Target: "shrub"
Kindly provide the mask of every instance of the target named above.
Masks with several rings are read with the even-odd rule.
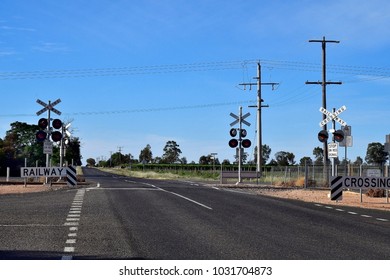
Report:
[[[382,189],[370,189],[366,194],[367,196],[372,197],[386,197],[386,191]]]

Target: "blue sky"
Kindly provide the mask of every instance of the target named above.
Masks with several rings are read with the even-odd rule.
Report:
[[[339,116],[352,126],[353,147],[348,149],[348,158],[355,160],[357,156],[365,157],[367,145],[372,142],[384,143],[386,134],[390,134],[388,126],[390,73],[389,59],[390,37],[390,2],[385,0],[304,1],[237,1],[201,0],[137,1],[85,0],[53,1],[3,0],[0,4],[0,93],[2,100],[0,115],[0,137],[4,137],[10,123],[17,121],[36,123],[39,118],[34,114],[42,108],[35,100],[54,101],[59,98],[63,101],[56,106],[65,121],[72,121],[73,135],[81,139],[83,162],[88,158],[109,157],[110,151],[116,152],[122,146],[122,153],[131,153],[136,159],[147,144],[151,144],[153,156],[161,156],[167,140],[176,140],[188,162],[198,162],[200,156],[218,152],[219,160],[228,159],[233,162],[234,150],[228,147],[231,113],[238,114],[239,106],[243,106],[243,113],[250,112],[248,137],[255,144],[256,111],[247,107],[256,101],[256,90],[245,90],[237,84],[254,81],[257,60],[262,63],[262,81],[281,83],[273,90],[268,85],[262,88],[263,100],[271,107],[263,109],[263,142],[272,148],[271,158],[278,150],[295,153],[297,163],[303,156],[313,157],[312,150],[320,144],[317,139],[322,117],[318,109],[322,106],[321,85],[305,85],[306,81],[321,81],[321,44],[307,42],[311,39],[341,40],[339,44],[327,44],[328,81],[342,81],[343,85],[328,85],[327,90],[327,106],[329,110],[345,105],[348,109]]]

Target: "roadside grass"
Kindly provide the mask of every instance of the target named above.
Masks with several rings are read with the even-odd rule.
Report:
[[[173,170],[146,171],[132,170],[125,168],[106,168],[98,167],[97,169],[114,174],[131,177],[140,178],[150,179],[169,180],[189,180],[211,182],[220,182],[220,173],[218,172],[203,171]],[[265,176],[259,180],[258,184],[280,187],[304,187],[305,181],[303,176],[296,178],[286,178],[282,175],[278,176],[267,174],[269,176]],[[258,180],[254,179],[244,179],[243,183],[248,182],[246,183],[256,184]],[[309,187],[315,187],[317,182],[309,180]],[[227,183],[230,184],[235,184],[237,181],[237,179],[229,179]]]
[[[128,169],[110,168],[97,168],[100,170],[111,173],[124,176],[140,178],[153,179],[168,180],[187,179],[207,181],[214,181],[219,179],[219,173],[206,172],[196,171],[197,172],[189,171],[133,171]]]

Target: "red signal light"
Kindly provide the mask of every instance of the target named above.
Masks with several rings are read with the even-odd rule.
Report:
[[[321,142],[326,142],[329,136],[328,137],[328,132],[325,130],[321,130],[318,134],[318,140]]]
[[[61,140],[62,138],[62,133],[58,131],[55,131],[51,133],[51,137],[54,142],[57,142]]]
[[[334,140],[338,142],[340,142],[344,140],[344,132],[341,130],[337,130],[333,133],[334,137]]]
[[[249,148],[251,145],[251,141],[249,139],[246,139],[242,140],[242,147],[245,148]]]
[[[44,131],[41,130],[36,133],[36,138],[38,142],[43,142],[47,137],[47,133]]]
[[[234,148],[238,146],[238,140],[236,139],[231,139],[229,142],[229,146],[232,148]]]

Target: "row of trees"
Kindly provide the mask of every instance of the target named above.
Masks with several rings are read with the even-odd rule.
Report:
[[[164,153],[161,157],[157,157],[153,158],[151,147],[148,143],[145,148],[140,151],[139,159],[134,159],[134,156],[130,154],[123,154],[119,152],[113,153],[110,158],[111,159],[105,160],[101,159],[96,162],[96,160],[92,158],[87,159],[87,164],[91,166],[95,166],[96,165],[109,167],[116,166],[125,165],[135,163],[141,163],[148,164],[146,163],[168,164],[179,163],[183,164],[187,164],[187,159],[184,157],[180,157],[182,152],[178,144],[174,141],[168,141],[163,149]]]
[[[178,144],[174,141],[168,141],[164,148],[162,157],[154,157],[149,143],[144,149],[142,149],[137,160],[134,156],[130,154],[124,155],[119,152],[112,154],[108,160],[98,160],[98,162],[91,158],[87,159],[87,164],[94,166],[96,165],[109,167],[123,165],[141,163],[146,164],[150,163],[159,164],[172,164],[174,163],[187,164],[187,160],[185,157],[181,157],[182,152]],[[267,145],[262,145],[262,165],[277,166],[289,166],[298,164],[303,166],[305,163],[311,165],[323,165],[323,149],[319,147],[315,147],[313,150],[314,160],[308,156],[303,157],[297,163],[293,153],[285,151],[280,151],[275,154],[275,158],[269,161],[272,149]],[[383,144],[379,143],[370,143],[368,146],[365,160],[367,164],[383,165],[388,160],[388,155]],[[226,159],[221,162],[218,158],[216,158],[211,155],[202,155],[199,159],[198,163],[202,165],[221,164],[226,165],[231,164],[229,160]],[[244,153],[243,158],[243,162],[249,164],[256,164],[257,160],[257,147],[255,147],[253,160],[249,161],[247,160],[248,154]],[[361,157],[357,157],[355,161],[349,163],[360,165],[364,162]],[[334,162],[337,164],[345,164],[347,160],[340,161],[337,157]],[[237,156],[234,163],[238,162]],[[195,162],[191,162],[191,164],[195,164]]]
[[[33,125],[22,122],[15,122],[10,124],[11,130],[7,131],[5,137],[0,139],[0,176],[5,176],[7,167],[11,167],[11,174],[14,176],[19,176],[21,167],[27,164],[27,166],[45,166],[46,162],[46,157],[43,153],[43,143],[36,142],[36,132],[39,130],[37,125]],[[182,152],[179,146],[176,142],[171,140],[166,143],[161,157],[153,157],[152,149],[150,145],[141,150],[137,160],[130,154],[124,155],[119,152],[112,154],[109,160],[96,162],[93,158],[87,159],[87,164],[95,166],[97,163],[101,166],[117,166],[135,163],[173,164],[174,163],[187,164],[187,159],[181,156]],[[323,162],[323,150],[319,146],[313,149],[314,160],[308,156],[301,159],[297,163],[293,153],[285,151],[280,151],[276,153],[274,158],[270,160],[271,148],[267,145],[262,145],[262,165],[275,165],[284,166],[300,164],[300,165],[309,164],[321,165]],[[388,160],[388,155],[383,144],[377,142],[368,144],[365,160],[367,164],[383,165]],[[77,165],[81,165],[80,140],[76,137],[72,137],[69,142],[64,160],[64,162],[73,162]],[[197,163],[206,165],[211,164],[223,164],[225,165],[232,164],[226,159],[222,161],[210,155],[202,155]],[[58,165],[60,160],[59,152],[59,147],[55,146],[53,150],[53,154],[51,158],[53,167]],[[244,154],[243,161],[249,164],[255,164],[257,160],[257,148],[255,148],[253,161],[247,161],[248,154]],[[357,157],[353,164],[363,164],[363,158]],[[345,159],[341,162],[336,158],[336,164],[345,163]]]
[[[29,166],[46,166],[46,156],[43,152],[43,143],[36,142],[36,133],[39,129],[37,125],[33,125],[22,122],[14,122],[10,124],[11,129],[7,131],[5,137],[0,139],[0,176],[5,176],[7,171],[6,172],[8,166],[10,168],[12,176],[20,176],[20,167],[25,166],[25,162]],[[67,152],[65,156],[64,161],[72,162],[73,159],[74,164],[81,165],[80,141],[77,137],[71,138],[67,147]],[[60,150],[56,145],[53,149],[53,154],[51,158],[53,166],[58,165],[60,160]]]

